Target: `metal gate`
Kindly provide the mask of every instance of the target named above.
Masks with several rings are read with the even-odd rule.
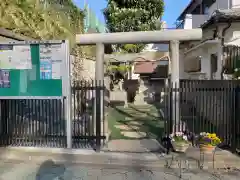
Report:
[[[94,148],[99,149],[102,144],[104,144],[105,137],[104,134],[105,130],[104,121],[104,105],[100,98],[104,96],[100,94],[104,91],[104,86],[97,86],[95,81],[78,81],[73,83],[72,90],[72,113],[73,117],[72,132],[72,140],[74,148]],[[96,107],[95,105],[96,102]]]

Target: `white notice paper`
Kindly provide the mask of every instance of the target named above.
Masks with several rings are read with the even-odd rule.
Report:
[[[61,67],[64,57],[64,49],[63,49],[61,44],[53,44],[49,45],[40,45],[40,67],[41,67],[40,71],[40,75],[41,79],[61,79],[62,77]],[[52,67],[49,67],[50,66]]]
[[[14,69],[31,69],[32,67],[31,52],[30,45],[14,45],[13,48],[13,54],[14,52],[12,60],[12,66],[16,68]]]

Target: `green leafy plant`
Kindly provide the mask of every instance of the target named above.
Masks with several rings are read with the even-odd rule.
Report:
[[[14,32],[34,39],[41,40],[57,40],[68,39],[70,42],[71,53],[75,55],[76,57],[73,63],[73,78],[76,79],[81,78],[82,59],[88,56],[92,57],[96,55],[94,51],[91,47],[80,47],[75,44],[75,35],[83,33],[84,27],[83,21],[84,19],[84,11],[80,9],[74,4],[72,0],[1,0],[0,7],[0,27],[10,30]]]
[[[163,13],[164,8],[164,4],[163,0],[108,0],[107,8],[104,10],[104,14],[106,21],[107,27],[110,32],[122,32],[143,31],[158,30],[162,27],[160,20]],[[139,44],[135,45],[129,44],[124,45],[120,45],[116,47],[124,52],[132,53],[136,53],[142,51],[145,46],[144,44]]]
[[[183,132],[176,132],[170,135],[170,137],[172,142],[179,143],[188,143],[188,140],[186,134],[185,136]]]
[[[233,77],[234,79],[238,79],[240,76],[240,69],[239,68],[235,68],[234,70]]]

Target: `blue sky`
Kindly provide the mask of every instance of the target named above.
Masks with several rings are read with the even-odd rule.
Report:
[[[165,0],[165,10],[163,18],[163,20],[167,22],[169,28],[174,27],[175,27],[174,22],[175,24],[176,19],[184,9],[186,6],[190,1],[191,0]],[[89,5],[95,12],[101,21],[104,22],[104,18],[102,14],[102,9],[106,8],[107,0],[86,0],[86,1]],[[74,0],[77,5],[81,8],[83,8],[84,4],[84,0]]]

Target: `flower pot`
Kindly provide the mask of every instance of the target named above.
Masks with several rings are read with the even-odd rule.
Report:
[[[200,144],[199,147],[200,147],[200,151],[204,152],[205,153],[211,153],[215,150],[216,146],[208,145]]]
[[[174,151],[179,152],[187,152],[185,151],[189,148],[189,144],[187,143],[181,143],[183,142],[179,143],[175,141],[173,141],[172,144]]]

